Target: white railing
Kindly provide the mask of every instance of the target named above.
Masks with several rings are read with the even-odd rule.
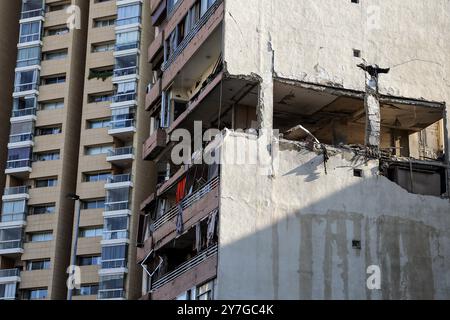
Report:
[[[215,255],[217,255],[218,251],[218,245],[215,245],[202,252],[197,255],[192,259],[182,264],[176,269],[174,271],[170,272],[159,279],[152,284],[151,289],[152,292],[162,287],[168,283],[172,281],[188,271],[191,270],[202,263],[209,258]]]
[[[156,230],[160,228],[167,222],[175,218],[178,214],[179,206],[184,210],[203,198],[211,191],[219,185],[220,178],[217,176],[203,186],[198,190],[190,195],[189,195],[182,200],[181,203],[173,207],[165,213],[158,219],[155,222],[152,227],[153,230]]]
[[[133,75],[138,73],[138,70],[136,66],[133,67],[121,68],[119,68],[114,70],[114,76],[117,77],[125,76],[129,75]]]
[[[120,240],[129,239],[129,231],[125,229],[126,230],[122,230],[104,231],[103,234],[103,240]]]
[[[24,213],[10,213],[6,214],[4,213],[0,215],[0,221],[3,223],[7,222],[26,221],[26,213],[22,212]]]
[[[102,265],[102,269],[113,269],[122,268],[126,268],[127,265],[125,257],[121,259],[118,259],[102,260],[101,267]]]
[[[109,177],[108,176],[107,183],[110,184],[127,182],[131,182],[132,180],[132,175],[130,174],[124,174],[120,175],[116,175]]]
[[[0,250],[20,249],[22,249],[22,240],[10,240],[6,241],[0,241]]]
[[[31,133],[23,133],[25,134],[20,134],[10,135],[9,139],[9,143],[17,143],[31,141],[33,140],[33,134]]]
[[[36,108],[34,107],[30,108],[16,110],[13,110],[12,118],[18,117],[29,116],[36,115]]]
[[[28,186],[19,186],[17,187],[5,188],[4,193],[5,196],[8,196],[22,194],[28,194]]]
[[[106,290],[99,290],[98,297],[100,299],[120,299],[125,297],[125,293],[124,289],[110,289]]]
[[[44,16],[45,15],[45,11],[42,9],[33,9],[35,10],[22,11],[21,15],[21,19],[27,19],[40,16]]]
[[[109,202],[105,203],[105,211],[108,212],[113,211],[117,211],[128,210],[129,208],[129,200],[125,201],[115,202]]]
[[[123,147],[121,148],[117,148],[109,151],[108,153],[108,157],[122,156],[125,155],[132,155],[134,154],[134,150],[133,147]]]
[[[20,276],[20,270],[18,269],[3,269],[5,270],[0,270],[0,278],[18,277]]]
[[[7,161],[7,169],[15,169],[26,168],[31,167],[31,160],[29,159],[23,159],[21,160],[11,160]]]

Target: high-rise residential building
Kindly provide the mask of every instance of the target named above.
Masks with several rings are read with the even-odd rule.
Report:
[[[149,132],[149,125],[144,108],[147,86],[150,76],[150,66],[147,61],[147,51],[152,35],[151,21],[147,18],[149,14],[149,2],[137,0],[133,1],[98,1],[90,0],[85,78],[77,182],[77,192],[82,202],[78,245],[76,257],[81,270],[81,288],[75,291],[75,299],[135,299],[140,296],[141,280],[141,270],[136,263],[135,240],[139,217],[139,208],[146,195],[144,186],[152,177],[151,165],[137,160],[142,158],[142,144]]]
[[[2,24],[10,24],[2,29],[2,43],[8,50],[2,51],[2,76],[12,90],[3,100],[2,117],[11,118],[11,129],[2,139],[9,137],[3,163],[6,179],[2,204],[0,230],[0,299],[66,299],[68,290],[67,283],[71,254],[75,250],[76,264],[80,268],[75,275],[80,282],[71,292],[72,299],[132,299],[140,296],[142,276],[136,262],[135,238],[139,215],[133,215],[146,195],[141,185],[152,180],[151,164],[135,160],[142,158],[140,146],[149,132],[149,121],[145,120],[144,102],[150,71],[146,56],[153,30],[150,20],[144,18],[149,6],[149,1],[24,0],[19,2],[16,17],[11,4],[1,11]],[[79,225],[76,202],[79,195],[81,213]],[[2,88],[2,98],[7,92],[7,85]]]
[[[144,146],[143,158],[157,165],[157,185],[148,184],[148,198],[143,202],[138,239],[138,262],[143,268],[143,299],[402,299],[448,299],[450,295],[447,278],[450,255],[448,228],[450,224],[449,179],[448,83],[449,47],[447,14],[450,9],[448,1],[369,1],[177,0],[152,0],[151,12],[155,35],[148,54],[154,75],[147,95],[146,108],[151,118],[151,134]],[[189,142],[179,143],[187,135]]]

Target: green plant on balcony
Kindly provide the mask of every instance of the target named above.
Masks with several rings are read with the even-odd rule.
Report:
[[[95,70],[90,70],[88,78],[89,80],[94,79],[102,79],[102,81],[104,81],[109,78],[112,77],[113,73],[113,71],[111,70],[103,70],[99,71]]]

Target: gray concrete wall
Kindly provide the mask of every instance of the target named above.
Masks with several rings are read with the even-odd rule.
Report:
[[[221,174],[220,237],[217,296],[221,299],[450,299],[450,202],[446,199],[411,194],[378,173],[378,160],[372,160],[366,163],[362,157],[355,157],[352,153],[336,149],[330,151],[331,157],[327,164],[328,176],[325,173],[322,156],[290,142],[281,142],[273,164],[274,176],[261,175],[258,166],[246,164],[229,164],[232,151],[237,144],[248,150],[255,150],[255,141],[242,134],[231,133],[224,140],[222,155],[227,155],[228,164],[223,164]],[[367,290],[367,268],[372,265],[381,267],[381,290]],[[354,177],[353,168],[363,169],[363,178]],[[361,249],[353,249],[352,240],[361,240]]]
[[[271,56],[273,52],[273,71],[276,76],[289,79],[364,91],[364,73],[355,66],[364,60],[353,57],[353,49],[361,50],[361,56],[370,64],[377,64],[383,67],[392,67],[391,73],[381,78],[380,89],[382,93],[413,98],[422,98],[435,101],[448,101],[448,90],[450,82],[447,76],[450,70],[450,34],[444,31],[450,29],[450,2],[445,0],[384,0],[362,1],[357,5],[348,1],[324,0],[282,0],[225,0],[224,45],[224,59],[229,73],[233,75],[249,75],[253,73],[262,76],[272,64]]]

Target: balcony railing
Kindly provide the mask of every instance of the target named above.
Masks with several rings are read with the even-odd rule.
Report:
[[[41,61],[39,58],[33,58],[31,59],[17,60],[16,65],[17,68],[24,67],[32,66],[36,65],[40,65]]]
[[[128,155],[133,155],[134,153],[134,148],[132,147],[121,147],[123,148],[112,149],[114,150],[109,150],[108,155],[108,157],[112,157]]]
[[[29,108],[17,110],[13,110],[12,115],[13,118],[18,117],[31,116],[36,115],[36,110],[37,110],[34,106],[33,108]]]
[[[141,17],[139,16],[135,17],[133,17],[118,19],[116,21],[116,25],[118,26],[122,26],[126,25],[135,24],[141,23]]]
[[[11,160],[7,162],[7,169],[15,169],[26,168],[31,167],[31,160],[27,159],[29,160]]]
[[[136,66],[132,67],[123,68],[115,69],[114,72],[114,77],[118,77],[130,75],[134,75],[138,73],[138,70]]]
[[[129,210],[130,206],[129,205],[129,201],[127,200],[128,201],[113,202],[109,202],[105,203],[105,211],[107,212],[114,211],[118,211]]]
[[[123,119],[125,120],[121,120],[111,121],[111,129],[115,130],[116,129],[133,128],[135,125],[135,120],[133,119]]]
[[[110,260],[102,260],[102,264],[101,265],[102,269],[111,269],[126,268],[127,266],[127,264],[126,259],[114,259]]]
[[[136,93],[134,92],[132,93],[128,93],[118,94],[113,97],[113,102],[116,103],[124,102],[128,101],[132,101],[136,99]]]
[[[36,83],[25,83],[27,84],[23,84],[15,85],[15,92],[20,92],[33,90],[37,90],[37,86],[38,87]]]
[[[222,2],[222,0],[217,0],[207,11],[195,25],[185,38],[183,39],[172,54],[167,59],[162,66],[162,71],[166,71],[168,68],[185,49],[193,39],[195,36],[213,15],[216,10]]]
[[[116,230],[112,231],[104,231],[103,234],[103,240],[116,240],[129,239],[129,231],[127,230]]]
[[[98,297],[100,299],[120,299],[125,297],[125,293],[124,289],[111,289],[107,290],[99,290]]]
[[[22,134],[10,135],[9,143],[17,143],[31,141],[33,140],[33,134],[31,133],[25,133],[27,134]]]
[[[140,47],[140,43],[138,42],[130,42],[126,43],[119,43],[115,45],[115,51],[119,51],[135,49],[139,49]]]
[[[132,175],[130,174],[125,174],[121,175],[116,175],[112,176],[107,179],[107,183],[110,184],[118,183],[131,182]]]
[[[19,277],[20,275],[20,270],[18,269],[3,269],[5,270],[0,270],[0,278],[6,278],[15,277]]]
[[[168,211],[162,215],[159,219],[157,219],[153,225],[153,230],[156,230],[160,228],[167,222],[173,219],[178,215],[179,209],[179,205],[181,205],[181,208],[184,210],[191,206],[196,202],[200,200],[205,197],[208,193],[219,185],[220,178],[215,176],[211,181],[207,183],[198,190],[190,195],[189,195],[182,200],[180,204],[173,207]]]
[[[19,43],[24,43],[37,41],[41,40],[41,33],[35,33],[37,34],[25,35],[21,35],[19,38]]]
[[[9,240],[7,241],[0,241],[0,250],[21,249],[23,248],[23,244],[22,240]]]
[[[174,271],[170,272],[159,279],[153,283],[151,287],[151,291],[154,291],[160,288],[174,280],[183,274],[196,267],[209,258],[217,254],[219,246],[215,245],[200,253],[192,259],[182,264],[176,269]]]
[[[11,222],[24,221],[26,220],[26,213],[18,213],[4,214],[4,213],[0,215],[0,221],[3,223]]]
[[[27,19],[35,17],[43,16],[45,15],[45,11],[42,9],[37,9],[33,10],[23,11],[21,14],[21,19]]]
[[[4,192],[4,196],[9,196],[21,194],[28,194],[28,186],[19,186],[17,187],[5,188]]]

